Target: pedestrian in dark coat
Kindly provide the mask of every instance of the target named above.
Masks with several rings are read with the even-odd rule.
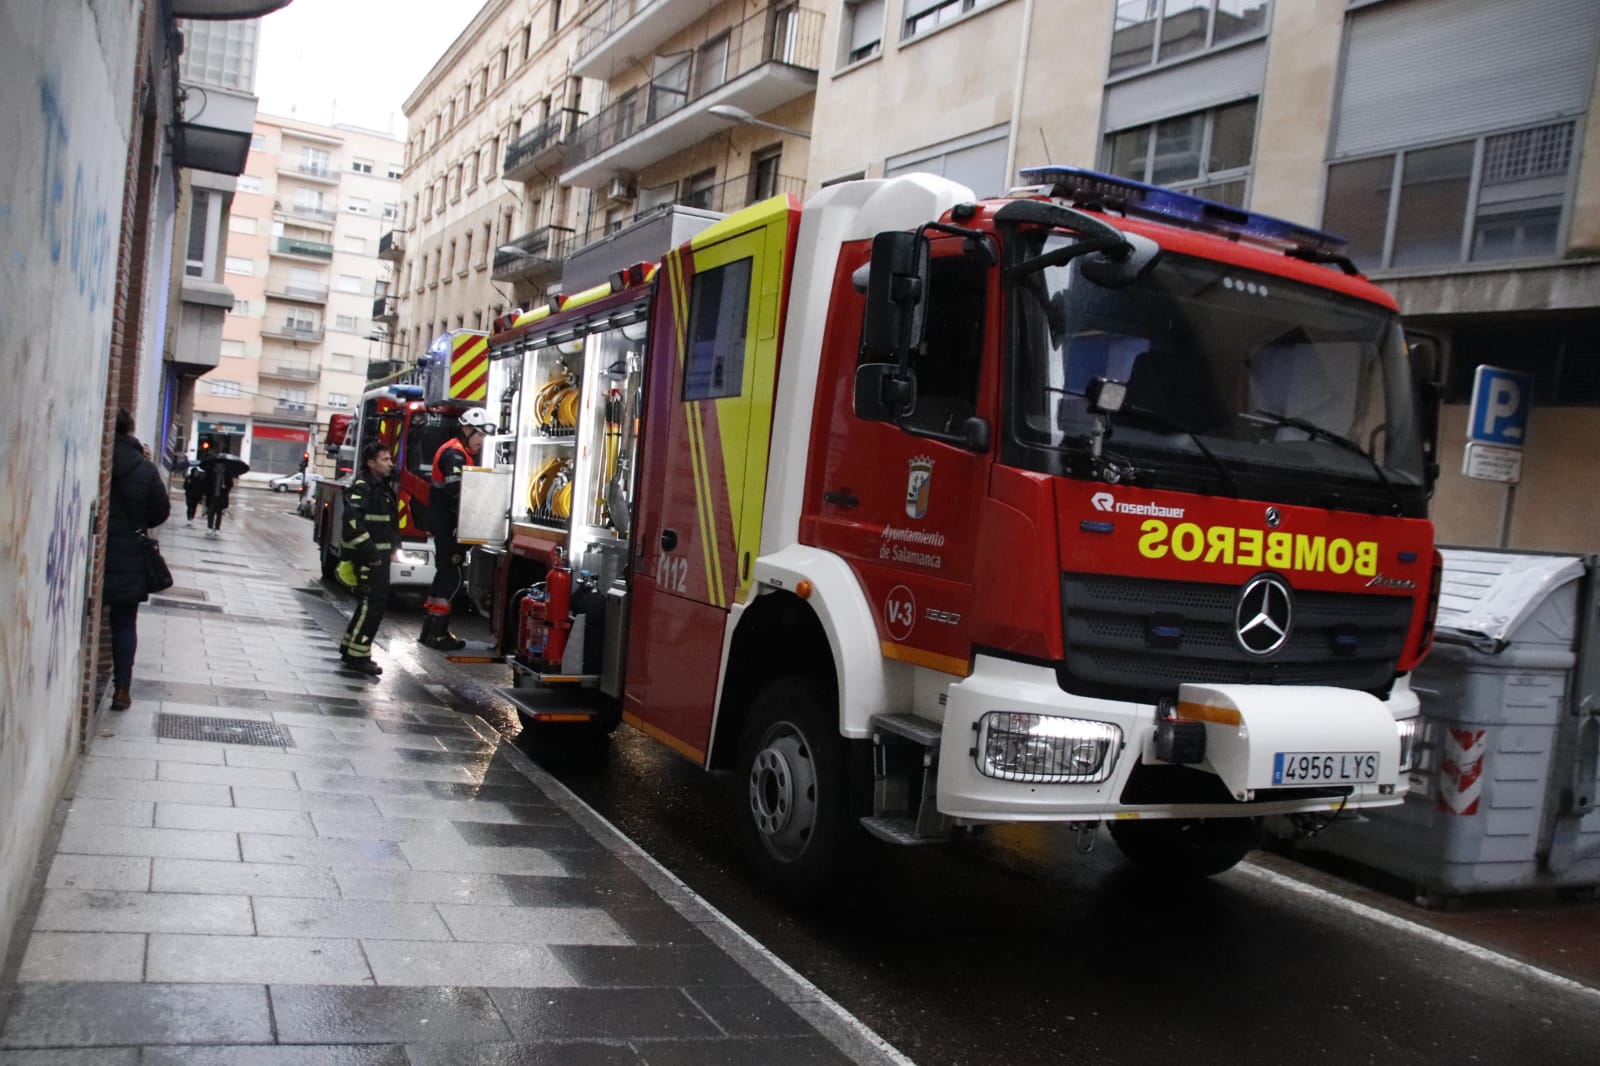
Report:
[[[183,484],[185,499],[187,525],[192,525],[195,516],[206,495],[206,480],[205,471],[196,463],[192,463],[186,471]]]
[[[219,457],[214,459],[206,473],[205,502],[207,525],[207,537],[219,537],[222,517],[228,506],[234,479],[226,460]]]
[[[148,599],[149,589],[142,533],[164,523],[170,514],[170,504],[165,483],[133,434],[133,417],[125,410],[118,412],[113,452],[102,601],[108,609],[113,651],[113,710],[125,710],[131,705],[131,678],[137,646],[137,614],[139,604]]]

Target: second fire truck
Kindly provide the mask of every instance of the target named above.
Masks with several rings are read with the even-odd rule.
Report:
[[[1358,275],[1331,235],[1177,193],[1071,168],[1049,168],[1004,199],[980,200],[958,184],[924,175],[831,185],[805,204],[779,197],[728,217],[655,262],[501,323],[489,346],[503,385],[488,398],[506,431],[464,488],[462,525],[483,524],[475,576],[515,679],[508,691],[536,728],[626,721],[707,769],[733,773],[744,848],[761,878],[790,898],[821,892],[859,826],[888,841],[936,840],[956,827],[1032,820],[1104,826],[1133,862],[1168,873],[1215,874],[1255,844],[1264,815],[1287,815],[1309,828],[1342,813],[1401,801],[1420,704],[1407,679],[1429,645],[1440,570],[1426,509],[1434,474],[1435,368],[1407,347],[1393,299]]]

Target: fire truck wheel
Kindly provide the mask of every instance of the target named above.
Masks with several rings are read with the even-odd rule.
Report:
[[[1108,827],[1113,841],[1132,864],[1148,873],[1175,878],[1197,878],[1213,876],[1232,868],[1260,843],[1262,826],[1257,818],[1228,818],[1223,819],[1183,819],[1136,821],[1111,821]]]
[[[834,699],[823,686],[807,678],[787,677],[770,682],[756,696],[741,732],[736,790],[741,843],[758,877],[778,896],[792,903],[807,903],[827,888],[845,853],[849,832],[846,749],[838,733]]]

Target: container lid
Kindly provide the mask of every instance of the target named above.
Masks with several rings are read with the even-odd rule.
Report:
[[[1501,651],[1515,632],[1554,590],[1584,575],[1585,557],[1442,548],[1443,572],[1436,627],[1440,640],[1470,644],[1487,651]]]

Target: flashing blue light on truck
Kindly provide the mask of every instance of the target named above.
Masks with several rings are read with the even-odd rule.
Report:
[[[1094,203],[1116,208],[1125,212],[1226,237],[1329,256],[1343,255],[1346,239],[1324,231],[1165,188],[1083,168],[1063,166],[1044,166],[1022,169],[1018,175],[1026,185],[1047,188],[1050,195],[1080,203]]]

